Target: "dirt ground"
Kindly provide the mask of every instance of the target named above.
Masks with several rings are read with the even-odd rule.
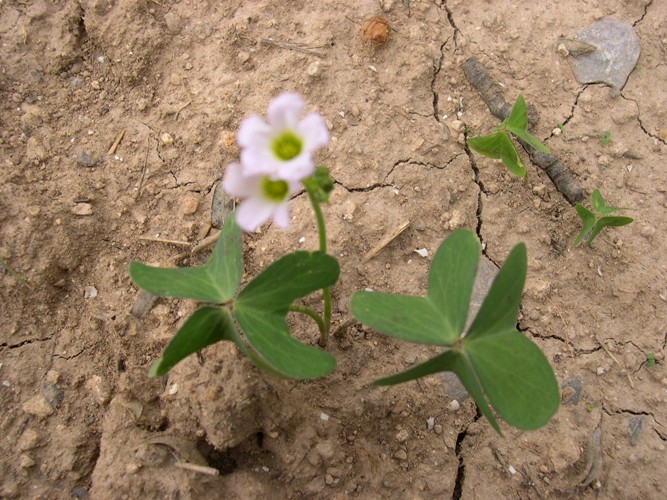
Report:
[[[667,0],[455,1],[177,0],[0,0],[0,355],[0,497],[15,498],[666,498],[667,382],[664,359],[667,336],[666,176],[667,128]],[[357,325],[327,346],[339,363],[330,377],[306,382],[281,381],[260,373],[229,344],[219,344],[181,363],[165,379],[148,379],[148,369],[195,303],[160,299],[142,318],[129,314],[138,292],[126,273],[130,260],[166,265],[200,264],[209,251],[190,251],[218,229],[211,226],[211,201],[226,165],[239,156],[233,133],[244,116],[264,113],[269,99],[285,90],[299,92],[326,120],[333,139],[317,159],[331,168],[337,184],[327,211],[331,253],[341,260],[342,274],[334,293],[334,322],[348,320],[351,293],[367,287],[387,292],[423,294],[430,258],[449,231],[460,226],[477,231],[489,261],[499,265],[516,242],[526,241],[530,267],[518,327],[544,350],[561,384],[562,405],[548,426],[531,433],[505,428],[499,438],[450,377],[436,376],[389,388],[372,388],[369,382],[427,359],[435,349],[401,343]],[[520,92],[540,113],[534,132],[566,163],[586,194],[598,187],[611,204],[632,208],[633,225],[606,230],[589,249],[570,246],[580,227],[576,213],[544,173],[527,160],[527,181],[510,176],[501,164],[472,153],[464,147],[464,134],[482,135],[498,123],[463,73],[463,62],[474,55],[503,87],[510,103]],[[620,93],[602,84],[579,85],[556,41],[608,16],[632,24],[642,45],[638,64]],[[267,225],[245,239],[246,279],[287,250],[317,247],[316,228],[305,195],[291,201],[292,225],[286,232]],[[384,14],[393,27],[388,42],[377,48],[359,38],[363,20]],[[411,226],[368,263],[362,257],[387,234],[407,220]],[[316,344],[316,327],[300,318],[289,318],[299,339]],[[414,252],[426,247],[429,258]]]

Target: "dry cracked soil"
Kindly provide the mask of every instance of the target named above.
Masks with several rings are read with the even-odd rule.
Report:
[[[667,0],[569,0],[538,2],[499,0],[326,1],[210,0],[1,0],[0,9],[0,498],[666,498],[667,382],[664,355],[667,332],[666,171],[667,133]],[[179,364],[166,378],[149,379],[148,369],[195,303],[158,299],[145,314],[130,314],[138,294],[126,271],[131,260],[171,266],[203,263],[210,249],[199,244],[217,233],[210,206],[225,166],[239,157],[234,133],[243,117],[264,113],[269,99],[286,89],[303,94],[308,108],[324,115],[332,138],[317,160],[330,167],[337,185],[326,211],[332,253],[344,269],[334,292],[334,324],[348,320],[351,293],[367,287],[394,293],[423,293],[431,257],[447,233],[460,226],[477,232],[490,275],[517,241],[528,244],[529,267],[518,327],[546,353],[561,386],[561,409],[543,429],[527,433],[504,427],[504,437],[497,436],[450,377],[436,376],[389,388],[373,388],[369,382],[433,356],[434,348],[398,342],[355,324],[326,347],[339,360],[336,370],[324,379],[301,382],[278,380],[260,373],[228,343],[215,345]],[[631,208],[632,225],[605,230],[590,248],[571,246],[581,225],[572,206],[522,150],[529,173],[524,180],[511,176],[502,164],[470,152],[464,137],[485,133],[498,123],[462,71],[469,57],[477,57],[511,102],[520,94],[540,113],[532,131],[569,167],[573,180],[588,194],[598,187],[611,204]],[[606,17],[630,23],[640,39],[641,55],[623,90],[576,82],[566,58],[557,51],[557,40]],[[246,280],[287,250],[317,248],[316,227],[304,194],[291,201],[292,224],[286,232],[267,225],[245,239]],[[392,26],[386,44],[361,39],[364,20],[382,14]],[[312,323],[289,317],[296,337],[314,345],[318,334]],[[409,220],[410,226],[367,262],[362,257],[387,235]]]

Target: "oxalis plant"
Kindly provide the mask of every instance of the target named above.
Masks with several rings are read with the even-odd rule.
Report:
[[[479,137],[469,138],[466,144],[473,150],[487,157],[494,159],[501,159],[503,163],[512,174],[522,177],[526,176],[526,169],[510,137],[510,133],[532,146],[537,150],[544,153],[549,153],[548,149],[534,136],[527,131],[528,123],[526,103],[522,95],[518,95],[509,116],[493,129],[491,134]]]
[[[149,371],[152,376],[163,376],[182,359],[218,341],[232,341],[259,369],[281,378],[310,379],[325,376],[335,368],[335,359],[323,349],[302,343],[291,336],[285,319],[289,312],[307,315],[319,326],[319,347],[326,347],[331,328],[331,288],[339,277],[339,264],[327,251],[326,231],[321,205],[327,202],[333,183],[326,168],[314,166],[314,153],[328,143],[329,135],[322,116],[314,112],[301,119],[305,103],[298,94],[286,93],[275,98],[268,106],[268,123],[255,115],[242,121],[236,137],[241,147],[240,162],[228,165],[222,184],[227,193],[242,200],[236,211],[227,218],[211,255],[204,265],[187,268],[156,268],[136,262],[130,263],[130,275],[137,286],[159,296],[194,299],[205,303],[186,320]],[[406,340],[443,346],[447,349],[440,355],[401,374],[376,381],[378,385],[394,384],[446,370],[455,372],[495,430],[501,431],[490,407],[509,424],[522,429],[534,429],[545,424],[558,407],[558,389],[553,372],[539,348],[516,330],[516,319],[526,274],[526,251],[523,243],[513,249],[467,333],[463,333],[480,252],[476,237],[470,231],[458,230],[443,242],[433,260],[426,297],[402,296],[371,292],[357,292],[352,299],[352,313],[357,320],[381,332]],[[319,250],[290,252],[269,265],[243,287],[239,287],[243,273],[242,231],[251,232],[270,219],[281,228],[289,226],[288,200],[303,188],[312,206],[319,233]],[[301,304],[300,300],[321,289],[321,313]]]
[[[593,211],[589,210],[581,204],[576,204],[575,209],[582,221],[583,227],[573,243],[574,246],[578,246],[583,240],[586,246],[590,246],[598,234],[606,227],[617,227],[629,224],[634,220],[628,216],[609,215],[616,212],[629,209],[607,205],[599,190],[595,189],[591,195],[590,201]]]

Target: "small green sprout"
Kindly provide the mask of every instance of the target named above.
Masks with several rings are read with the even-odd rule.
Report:
[[[8,264],[4,259],[0,258],[0,268],[5,270],[11,275],[18,281],[26,286],[29,282],[23,277],[11,268]]]
[[[594,409],[594,404],[592,403],[588,403],[586,406],[587,411],[590,413],[592,413]]]
[[[557,128],[562,132],[564,131],[565,125],[563,123],[559,123],[558,125],[557,123]]]
[[[527,131],[528,122],[526,105],[523,95],[518,95],[508,118],[504,119],[489,135],[467,139],[467,144],[473,150],[487,157],[494,159],[501,159],[509,171],[515,175],[523,178],[526,174],[526,170],[510,137],[510,133],[539,151],[545,153],[549,153],[548,149],[534,136]]]
[[[656,361],[655,360],[655,354],[652,352],[647,352],[646,355],[646,363],[647,367],[651,367],[655,366]]]
[[[605,131],[604,132],[601,141],[601,145],[605,146],[608,145],[612,136],[612,132],[608,130],[607,130]]]
[[[624,216],[613,216],[608,214],[622,210],[628,210],[627,208],[610,206],[606,204],[600,192],[596,189],[591,195],[591,204],[594,212],[589,210],[580,204],[576,204],[575,209],[582,220],[583,226],[577,237],[573,243],[574,246],[578,246],[583,240],[586,246],[590,246],[592,242],[601,230],[605,227],[617,227],[629,224],[634,221],[632,218]]]

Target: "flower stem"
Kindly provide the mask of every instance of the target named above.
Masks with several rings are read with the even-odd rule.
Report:
[[[293,304],[289,306],[289,311],[304,314],[312,318],[317,324],[320,331],[322,333],[325,329],[324,321],[322,319],[319,314],[318,314],[313,310],[305,306],[297,305],[298,304]]]
[[[320,205],[313,188],[308,183],[304,183],[307,193],[315,214],[318,228],[319,240],[319,248],[322,253],[327,253],[326,229],[324,219]],[[322,347],[327,346],[331,322],[331,293],[330,288],[323,288],[323,328],[320,328],[320,338],[318,344]]]

